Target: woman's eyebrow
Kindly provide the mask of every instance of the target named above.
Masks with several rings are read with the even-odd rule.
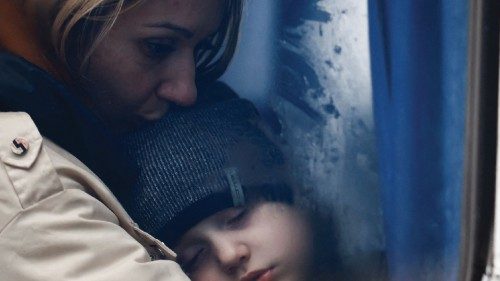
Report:
[[[184,37],[188,39],[192,38],[194,35],[195,34],[191,31],[185,28],[175,24],[168,22],[160,22],[158,23],[147,24],[144,26],[152,28],[164,28],[172,30],[180,34]]]

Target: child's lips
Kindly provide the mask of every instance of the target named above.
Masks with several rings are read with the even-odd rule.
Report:
[[[269,269],[261,275],[256,281],[272,281],[273,279],[273,274],[272,269]]]
[[[266,269],[258,270],[247,273],[240,281],[272,281],[273,279],[273,272],[272,268],[268,268]]]

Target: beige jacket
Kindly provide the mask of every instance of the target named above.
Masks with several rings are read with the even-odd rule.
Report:
[[[176,281],[189,280],[174,260],[175,254],[161,242],[142,231],[137,227],[110,191],[88,168],[72,155],[47,139],[42,138],[30,117],[24,113],[0,113],[0,281],[47,280],[83,280],[87,281],[102,280],[139,280],[143,281],[154,280]],[[15,138],[23,138],[30,145],[24,153],[21,148],[12,145]]]

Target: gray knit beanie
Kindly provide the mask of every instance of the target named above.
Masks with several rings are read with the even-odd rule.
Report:
[[[133,219],[145,230],[173,246],[179,237],[190,228],[208,216],[227,208],[245,204],[257,198],[263,198],[267,200],[292,201],[292,194],[285,176],[283,155],[258,127],[259,117],[255,108],[250,102],[236,97],[222,102],[200,105],[187,109],[170,112],[162,119],[125,136],[124,143],[129,154],[139,167],[139,176],[134,188],[127,198],[120,198]]]

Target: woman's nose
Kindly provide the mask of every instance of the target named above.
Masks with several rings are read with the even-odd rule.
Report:
[[[233,274],[239,269],[245,265],[250,258],[251,253],[249,248],[246,244],[239,242],[226,241],[222,241],[217,247],[217,257],[218,261],[223,269],[227,272]]]
[[[157,90],[157,96],[162,99],[180,106],[189,106],[196,102],[197,96],[197,90],[195,80],[195,67],[194,62],[188,61],[185,64],[178,68],[170,71],[163,78]]]

